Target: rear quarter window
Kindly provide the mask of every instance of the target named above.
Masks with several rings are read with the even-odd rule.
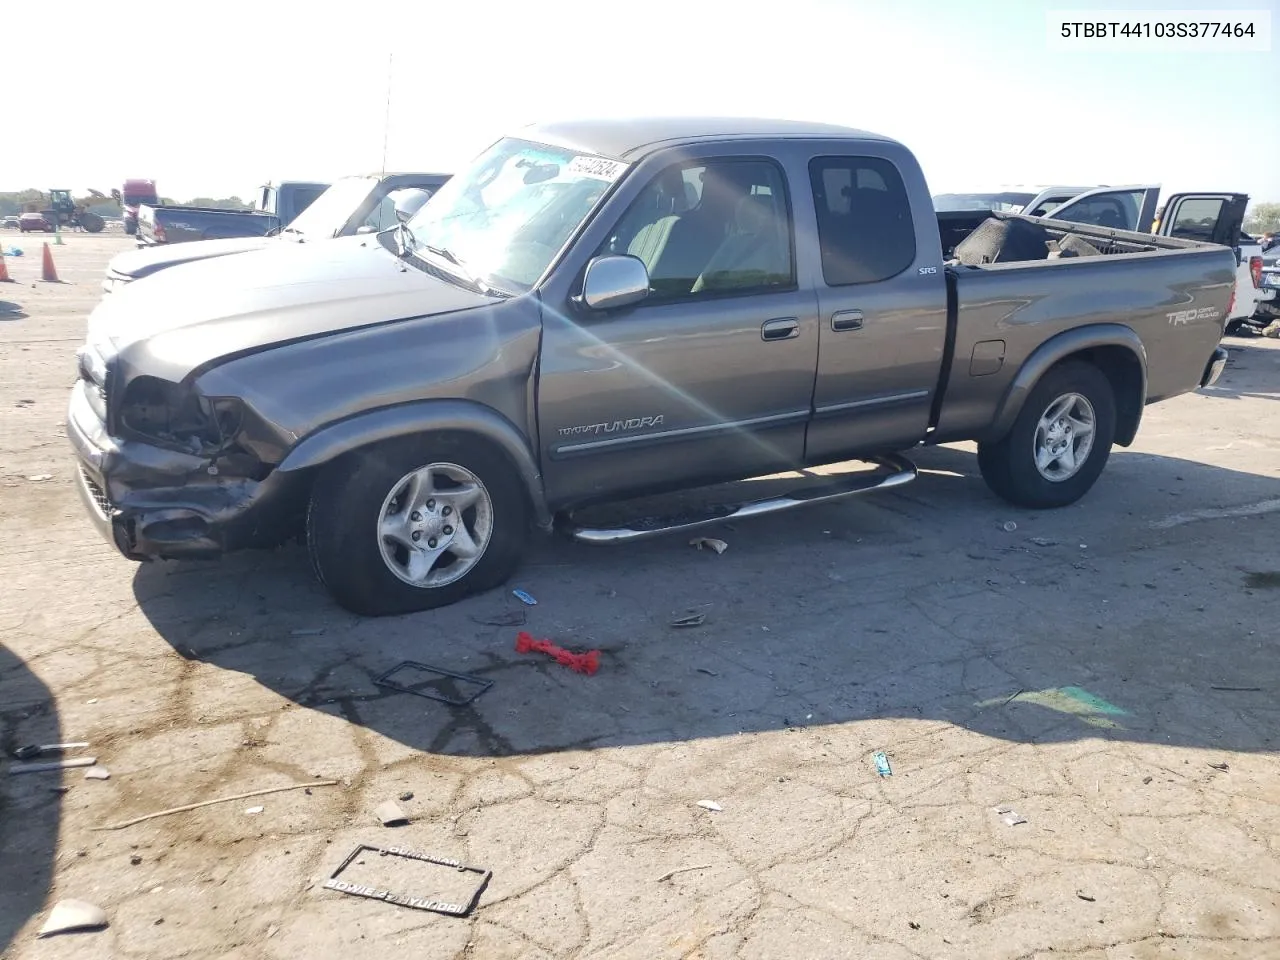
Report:
[[[809,170],[817,217],[823,276],[828,287],[879,282],[900,274],[913,263],[916,253],[916,237],[909,199],[901,174],[890,161],[872,157],[817,157],[810,162]]]

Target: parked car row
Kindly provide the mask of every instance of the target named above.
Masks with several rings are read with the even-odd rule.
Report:
[[[347,609],[372,616],[438,607],[503,582],[517,566],[530,524],[590,543],[622,542],[894,487],[917,475],[905,454],[918,445],[977,440],[981,473],[996,495],[1028,509],[1075,503],[1096,483],[1113,445],[1133,443],[1145,406],[1216,382],[1227,360],[1220,343],[1236,277],[1236,253],[1216,240],[1239,236],[1244,205],[1225,195],[1203,237],[1144,232],[1156,202],[1145,187],[1087,198],[1088,218],[1047,218],[989,208],[936,212],[917,160],[902,143],[847,128],[780,121],[678,118],[538,125],[494,143],[398,227],[311,242],[265,241],[261,248],[184,263],[104,296],[90,317],[67,422],[88,517],[125,558],[207,557],[301,537],[320,580]],[[829,486],[687,514],[596,527],[581,518],[584,506],[856,459],[869,465]],[[1137,222],[1113,226],[1103,211],[1138,212]],[[1180,206],[1201,198],[1171,197],[1172,225]]]
[[[149,246],[118,255],[108,265],[103,286],[108,293],[137,280],[175,266],[200,260],[263,249],[282,242],[308,242],[383,230],[410,216],[448,180],[448,175],[433,173],[397,173],[342,178],[326,190],[285,227],[266,236],[246,236]]]

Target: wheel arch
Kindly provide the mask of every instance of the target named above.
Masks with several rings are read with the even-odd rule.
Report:
[[[1103,323],[1074,328],[1055,335],[1036,348],[1023,364],[1003,396],[991,426],[980,439],[987,441],[999,440],[1008,433],[1032,390],[1050,370],[1070,361],[1088,362],[1101,371],[1111,384],[1116,404],[1116,429],[1114,443],[1128,447],[1136,437],[1147,395],[1147,361],[1145,348],[1137,334],[1130,327],[1116,323]]]
[[[325,425],[302,439],[291,448],[277,468],[280,473],[297,473],[313,471],[345,455],[381,442],[426,434],[446,434],[478,441],[497,451],[520,477],[532,512],[540,526],[549,530],[552,520],[546,501],[542,476],[535,457],[526,438],[514,424],[496,410],[478,402],[462,400],[434,400],[415,402],[377,409]]]

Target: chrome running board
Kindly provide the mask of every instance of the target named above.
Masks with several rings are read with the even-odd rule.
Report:
[[[845,498],[904,485],[916,479],[917,467],[899,454],[867,459],[881,468],[841,480],[773,498],[733,505],[717,506],[704,516],[658,517],[645,518],[621,528],[597,528],[576,526],[570,513],[564,517],[560,526],[567,535],[578,542],[593,544],[609,544],[634,541],[667,534],[688,532],[717,524]]]

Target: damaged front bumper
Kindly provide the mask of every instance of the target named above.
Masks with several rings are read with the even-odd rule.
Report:
[[[102,535],[128,559],[208,559],[241,548],[278,544],[296,530],[305,498],[300,475],[273,471],[262,480],[221,475],[215,458],[170,450],[142,442],[111,437],[78,383],[71,394],[66,431],[80,465],[76,484],[88,514]]]

